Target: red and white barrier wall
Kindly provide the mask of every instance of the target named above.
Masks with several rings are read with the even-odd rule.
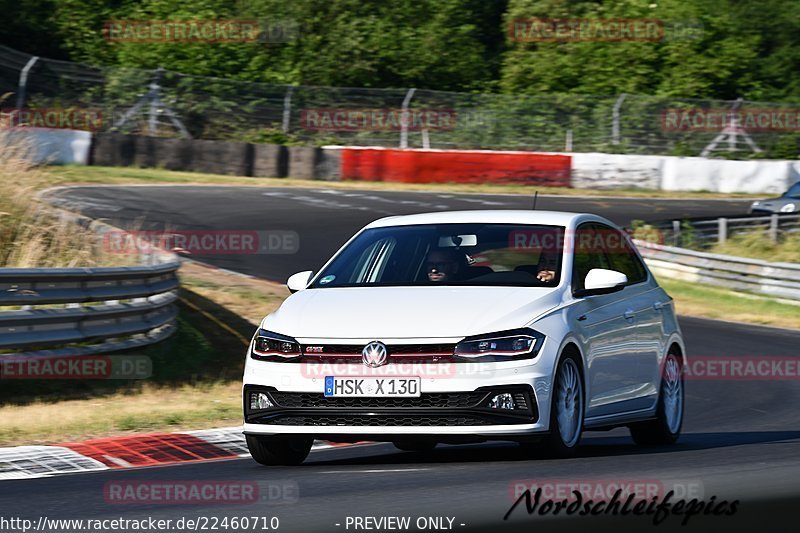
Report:
[[[334,179],[414,183],[508,183],[538,186],[555,186],[585,189],[646,189],[651,190],[731,192],[762,194],[780,193],[800,179],[800,161],[778,160],[744,160],[740,161],[687,157],[585,153],[544,153],[513,151],[439,150],[344,147],[331,146],[323,149],[326,170],[320,179]]]
[[[348,148],[341,149],[340,178],[346,180],[380,181],[410,183],[514,183],[532,185],[570,187],[571,155],[563,155],[513,151],[422,150],[371,148]]]
[[[705,158],[594,153],[548,153],[510,151],[407,149],[332,146],[326,147],[256,145],[256,150],[243,143],[229,143],[222,141],[187,140],[179,142],[181,150],[191,150],[191,157],[177,157],[168,139],[161,139],[163,158],[121,153],[132,150],[145,138],[125,137],[115,148],[120,158],[103,158],[102,135],[83,131],[36,128],[21,128],[11,131],[7,138],[23,137],[30,141],[33,157],[37,162],[61,164],[89,164],[92,160],[107,164],[149,166],[237,175],[288,177],[308,179],[381,181],[407,183],[491,183],[520,184],[542,187],[551,186],[609,190],[638,188],[650,190],[732,192],[759,194],[781,193],[800,179],[800,160],[726,160]],[[209,142],[216,147],[213,167],[196,168],[200,155],[208,152]]]

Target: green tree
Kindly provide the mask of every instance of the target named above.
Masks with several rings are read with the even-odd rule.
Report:
[[[498,76],[500,51],[505,44],[499,22],[505,7],[505,0],[487,3],[481,0],[401,0],[390,2],[379,0],[248,0],[157,0],[110,2],[99,0],[63,0],[58,6],[58,17],[66,48],[73,59],[140,68],[154,68],[158,66],[189,74],[224,77],[272,83],[369,87],[411,86],[447,90],[469,90],[489,87]],[[296,24],[295,35],[284,42],[221,43],[168,43],[108,42],[101,30],[109,19],[258,19],[269,25]]]
[[[649,4],[631,0],[612,2],[549,0],[511,0],[506,16],[506,25],[524,18],[653,19],[664,20],[668,28],[690,23],[699,25],[699,32],[684,35],[668,31],[664,39],[653,42],[605,42],[587,41],[565,42],[519,42],[509,37],[509,51],[505,54],[501,76],[501,88],[510,93],[565,92],[595,94],[637,93],[687,97],[733,99],[740,96],[747,98],[800,96],[798,90],[798,23],[800,19],[800,7],[795,3],[777,0],[759,4],[729,0],[655,0]],[[791,80],[789,89],[785,90],[787,80]]]

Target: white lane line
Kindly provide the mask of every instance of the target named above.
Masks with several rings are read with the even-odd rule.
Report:
[[[120,467],[125,468],[129,468],[133,466],[132,464],[127,461],[123,459],[103,454],[104,458]]]
[[[365,206],[357,206],[352,204],[340,202],[324,198],[317,198],[312,196],[292,194],[274,191],[261,193],[263,196],[268,197],[281,198],[300,203],[307,206],[343,210],[350,210],[373,211],[379,213],[391,215],[392,213],[387,211]]]
[[[507,205],[507,202],[499,202],[482,199],[460,198],[456,199],[463,202],[473,203],[477,203],[482,205],[493,206],[498,206]]]
[[[432,470],[429,468],[408,468],[406,469],[380,469],[358,470],[339,470],[325,471],[317,472],[320,474],[343,474],[366,473],[389,473],[412,472]]]
[[[394,204],[412,205],[422,207],[441,209],[448,209],[449,206],[442,204],[436,204],[428,202],[413,200],[400,200],[393,198],[388,198],[372,194],[358,193],[344,193],[330,189],[323,189],[321,190],[316,190],[315,192],[351,198],[357,198],[361,200]],[[485,202],[482,200],[472,200],[476,202]]]

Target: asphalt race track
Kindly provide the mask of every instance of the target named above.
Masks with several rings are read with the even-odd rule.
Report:
[[[250,254],[240,255],[218,254],[194,257],[217,266],[282,282],[290,275],[301,270],[316,270],[357,230],[375,219],[388,216],[447,210],[504,209],[531,209],[532,197],[505,195],[488,195],[361,191],[324,188],[313,189],[280,187],[172,187],[85,187],[57,191],[54,197],[57,204],[93,217],[106,219],[119,226],[139,230],[177,230],[295,231],[299,237],[299,249],[293,254]],[[537,209],[598,213],[621,225],[629,225],[632,220],[680,219],[700,216],[745,214],[750,202],[746,200],[669,200],[560,197],[539,195]]]
[[[546,531],[567,528],[586,531],[602,529],[653,530],[797,530],[794,503],[800,499],[800,382],[796,379],[764,381],[688,380],[683,436],[676,446],[647,449],[635,446],[625,430],[585,434],[579,457],[567,460],[538,460],[526,458],[516,446],[499,443],[440,447],[429,453],[399,452],[386,443],[315,451],[302,467],[264,469],[248,458],[167,467],[135,469],[51,478],[0,482],[0,507],[20,517],[101,518],[279,516],[281,531],[356,531],[346,527],[347,516],[401,516],[454,518],[452,529]],[[361,225],[377,217],[434,210],[530,208],[530,198],[510,196],[372,192],[312,189],[205,187],[91,187],[58,191],[58,204],[118,223],[136,223],[143,229],[292,230],[300,235],[300,251],[292,255],[209,256],[201,259],[222,267],[281,281],[296,270],[315,269]],[[513,503],[512,492],[515,483],[535,480],[604,480],[673,482],[693,487],[699,499],[740,500],[739,512],[733,516],[701,516],[690,519],[688,528],[679,529],[680,518],[670,517],[659,526],[652,526],[652,517],[620,517],[614,520],[583,516],[558,521],[530,515],[520,505],[506,522],[502,519]],[[109,481],[174,481],[178,480],[254,480],[290,488],[297,495],[278,504],[114,505],[104,500],[104,488]],[[800,356],[800,332],[685,318],[681,322],[690,356]],[[539,198],[538,208],[597,212],[625,225],[632,219],[661,219],[744,213],[747,201]]]

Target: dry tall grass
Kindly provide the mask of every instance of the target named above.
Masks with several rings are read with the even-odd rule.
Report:
[[[51,207],[36,198],[36,193],[46,187],[46,180],[42,170],[32,162],[33,145],[25,137],[10,129],[0,129],[0,267],[79,267],[118,264],[123,257],[111,257],[100,247],[93,231],[67,220]]]
[[[776,262],[800,263],[800,233],[788,233],[781,235],[777,242],[773,242],[769,236],[769,231],[765,226],[750,232],[733,234],[725,243],[716,245],[710,250],[714,253],[740,256]]]

